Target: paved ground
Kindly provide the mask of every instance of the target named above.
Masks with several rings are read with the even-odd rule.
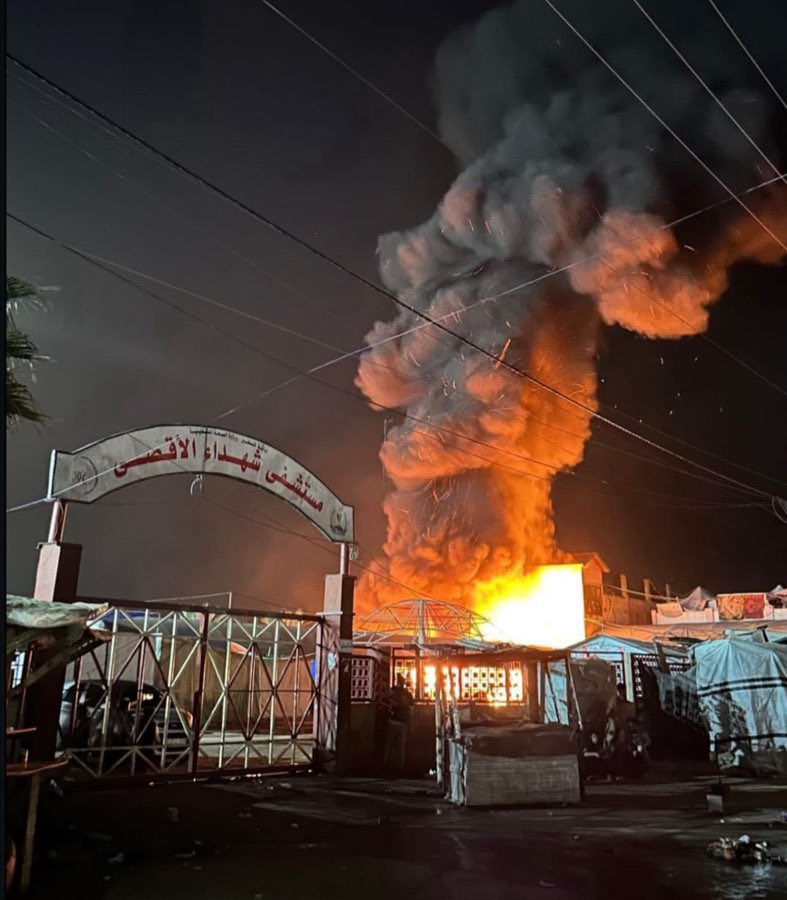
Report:
[[[756,898],[787,897],[787,869],[770,866],[736,867],[706,857],[705,847],[713,838],[748,833],[787,853],[787,824],[780,821],[781,810],[787,810],[787,783],[738,781],[732,785],[725,818],[707,813],[705,795],[708,779],[683,775],[681,780],[664,774],[645,783],[590,786],[585,803],[576,808],[480,811],[454,808],[434,796],[432,781],[392,781],[299,776],[213,786],[186,785],[71,793],[51,800],[45,813],[32,895],[35,900],[66,896],[112,900],[178,900],[320,900],[366,898],[385,900],[545,898]],[[168,820],[168,807],[178,808],[178,822]]]

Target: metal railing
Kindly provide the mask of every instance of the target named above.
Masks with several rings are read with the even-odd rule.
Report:
[[[59,721],[60,750],[72,760],[72,771],[96,778],[203,776],[221,773],[238,774],[282,767],[291,768],[312,765],[317,731],[319,683],[318,660],[324,625],[321,616],[194,605],[163,606],[159,603],[112,602],[112,607],[90,627],[104,641],[67,668]]]

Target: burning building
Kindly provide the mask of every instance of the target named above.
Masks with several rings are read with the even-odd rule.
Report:
[[[441,134],[463,168],[429,220],[411,230],[385,235],[379,241],[380,272],[385,285],[413,309],[451,329],[448,334],[407,309],[371,329],[355,381],[374,408],[400,409],[403,419],[388,429],[379,455],[393,488],[383,503],[389,525],[382,555],[358,583],[360,612],[402,597],[402,583],[415,595],[476,608],[527,643],[566,643],[579,635],[576,574],[569,569],[532,570],[533,564],[572,562],[556,541],[551,494],[553,477],[581,463],[598,401],[596,363],[601,328],[618,325],[646,337],[675,339],[705,332],[711,308],[726,288],[728,267],[741,258],[775,264],[784,254],[770,234],[732,202],[710,216],[672,228],[670,220],[718,201],[715,183],[686,170],[693,162],[640,103],[538,4],[521,2],[489,12],[476,24],[448,37],[437,52],[434,79]],[[642,52],[649,62],[640,79],[661,98],[660,110],[678,131],[691,129],[697,151],[715,161],[717,170],[740,189],[763,181],[763,175],[722,131],[726,120],[688,73],[651,43]],[[727,57],[707,60],[707,72],[721,99],[762,146],[769,147],[767,110],[761,95],[742,87],[747,79]],[[746,197],[762,223],[773,230],[784,210],[784,186],[779,184]],[[619,32],[617,48],[604,41],[610,61],[623,69],[638,50],[630,34]],[[607,18],[587,31],[592,44],[595,28],[612,28]],[[542,601],[518,603],[534,591]]]

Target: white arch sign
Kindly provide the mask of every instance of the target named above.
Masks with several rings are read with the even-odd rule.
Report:
[[[130,431],[101,440],[71,453],[56,450],[52,452],[47,499],[91,503],[120,488],[155,477],[185,473],[220,475],[249,483],[279,496],[300,511],[330,540],[339,543],[352,543],[354,539],[354,508],[344,504],[315,475],[278,449],[247,436],[209,426],[165,425]]]

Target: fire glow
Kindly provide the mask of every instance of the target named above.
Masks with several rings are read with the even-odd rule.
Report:
[[[510,703],[523,703],[525,698],[524,680],[522,668],[498,666],[475,666],[461,669],[457,666],[425,662],[421,664],[422,681],[420,688],[420,698],[433,701],[437,695],[438,669],[442,676],[441,688],[443,695],[464,702],[479,701],[496,705],[506,705]],[[404,677],[411,690],[415,690],[418,676],[416,662],[409,660],[397,660],[395,674]]]
[[[620,327],[649,339],[678,339],[706,332],[712,307],[727,290],[729,268],[741,259],[778,265],[785,246],[772,238],[785,228],[784,184],[756,194],[756,216],[743,216],[733,207],[686,230],[683,218],[670,225],[664,217],[717,199],[696,184],[689,198],[667,134],[625,87],[606,77],[591,56],[566,52],[560,22],[547,23],[538,4],[518,2],[491,11],[476,24],[447,37],[436,53],[434,77],[441,137],[465,166],[429,218],[416,227],[382,236],[378,245],[381,281],[403,301],[395,320],[376,322],[366,338],[370,351],[360,356],[356,384],[376,411],[398,409],[405,415],[386,430],[380,456],[391,490],[383,502],[388,524],[383,553],[358,579],[359,608],[367,610],[400,600],[402,583],[415,597],[429,597],[485,611],[510,638],[558,647],[582,636],[578,583],[563,590],[549,576],[532,582],[522,567],[562,558],[553,517],[552,478],[581,464],[596,408],[601,326]],[[655,63],[643,71],[655,92],[669,82],[673,121],[695,126],[696,108],[705,106],[694,79]],[[720,85],[757,110],[762,98],[740,87],[747,81],[722,57],[705,60]],[[714,138],[710,119],[701,130],[739,183],[751,183],[750,162]],[[632,54],[629,34],[613,52]],[[765,140],[769,116],[761,115],[758,136]]]
[[[490,640],[504,640],[512,643],[551,648],[564,648],[585,639],[584,598],[582,566],[578,564],[541,566],[525,572],[521,577],[496,579],[478,588],[475,610],[490,622],[484,637]]]

